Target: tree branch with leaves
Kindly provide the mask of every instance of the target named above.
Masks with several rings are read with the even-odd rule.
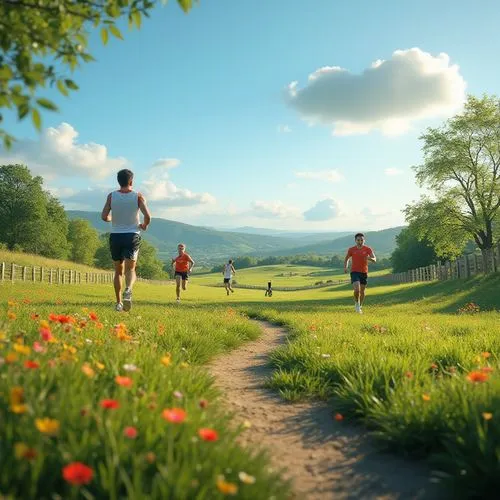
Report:
[[[117,25],[118,20],[128,19],[129,29],[141,27],[143,17],[149,17],[151,11],[159,4],[159,0],[0,0],[0,138],[8,149],[15,138],[1,126],[3,120],[2,109],[7,108],[15,110],[18,119],[22,120],[30,116],[35,127],[40,130],[42,125],[41,112],[45,110],[58,111],[57,105],[39,94],[45,87],[55,87],[65,96],[78,89],[78,85],[67,76],[83,63],[95,61],[87,49],[90,30],[100,30],[102,42],[106,45],[111,35],[122,40],[123,36]],[[176,0],[185,13],[190,10],[195,0]]]

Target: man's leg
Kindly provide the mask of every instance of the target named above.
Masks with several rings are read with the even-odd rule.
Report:
[[[126,285],[125,290],[123,296],[123,307],[124,311],[129,311],[132,306],[132,288],[136,280],[136,261],[129,259],[125,259],[125,281]]]
[[[116,298],[117,305],[122,303],[122,294],[121,296],[122,288],[122,280],[124,273],[124,261],[114,261],[115,270],[114,279],[114,287]]]
[[[187,275],[184,275],[182,278],[182,289],[185,291],[187,288],[187,281],[188,283]]]
[[[125,259],[125,276],[126,288],[132,290],[132,288],[136,280],[136,261],[134,260],[129,259]]]
[[[360,284],[360,290],[359,299],[360,305],[361,307],[365,298],[365,290],[367,285]]]
[[[353,284],[354,298],[355,302],[355,306],[356,312],[360,311],[360,286],[360,282],[358,281],[354,281]]]
[[[180,300],[180,292],[181,280],[181,276],[177,275],[175,276],[176,282],[176,294],[177,300]]]
[[[230,286],[228,282],[224,282],[224,287],[226,291],[226,294],[229,295],[229,290]]]

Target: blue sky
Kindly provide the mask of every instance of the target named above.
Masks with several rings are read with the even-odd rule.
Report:
[[[167,5],[155,10],[139,31],[125,32],[125,41],[113,40],[104,48],[96,33],[92,38],[90,51],[98,60],[79,69],[73,77],[81,88],[68,99],[49,91],[62,110],[57,114],[45,114],[42,137],[26,122],[19,123],[8,117],[6,126],[21,140],[13,154],[0,153],[3,161],[21,160],[46,178],[47,185],[57,193],[68,208],[101,209],[106,191],[114,186],[114,172],[125,165],[136,173],[136,186],[146,193],[154,215],[188,223],[223,227],[252,226],[304,230],[336,230],[379,229],[403,223],[402,208],[420,195],[410,167],[421,161],[419,136],[426,126],[436,126],[458,109],[464,94],[500,93],[497,65],[500,40],[496,35],[500,6],[494,0],[482,0],[480,8],[467,1],[374,2],[302,1],[204,0],[186,17],[172,0]],[[376,60],[386,61],[368,70]],[[296,80],[298,86],[287,89]]]

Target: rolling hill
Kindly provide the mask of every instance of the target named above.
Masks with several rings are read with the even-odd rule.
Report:
[[[283,255],[293,255],[309,253],[314,253],[322,255],[341,254],[352,244],[352,235],[337,237],[337,233],[316,233],[312,235],[304,234],[299,237],[283,236],[214,230],[209,228],[190,225],[156,217],[147,232],[143,233],[144,238],[158,249],[160,258],[167,260],[176,253],[177,244],[182,241],[187,245],[188,251],[199,265],[212,265],[228,258],[246,255],[258,256]],[[386,230],[367,233],[368,244],[372,245],[376,253],[382,255],[392,252],[395,246],[395,237],[402,228],[392,228]],[[102,221],[98,212],[67,210],[69,219],[86,219],[101,233],[109,231],[110,225]],[[318,241],[320,236],[324,238]]]

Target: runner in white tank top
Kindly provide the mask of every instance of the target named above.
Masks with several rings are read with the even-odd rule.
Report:
[[[231,294],[229,292],[235,293],[231,285],[232,277],[236,272],[234,267],[233,264],[233,260],[229,260],[227,264],[224,265],[223,276],[224,274],[224,286],[226,290],[227,295]]]
[[[110,238],[110,248],[115,267],[114,286],[116,298],[116,311],[130,311],[132,303],[132,289],[136,279],[136,274],[135,270],[141,241],[140,230],[145,231],[150,223],[151,216],[143,195],[132,190],[133,174],[130,170],[125,169],[118,172],[117,177],[120,189],[109,194],[101,216],[103,221],[112,223]],[[125,288],[122,302],[122,282],[125,273]],[[140,223],[139,212],[143,212],[144,222]]]

